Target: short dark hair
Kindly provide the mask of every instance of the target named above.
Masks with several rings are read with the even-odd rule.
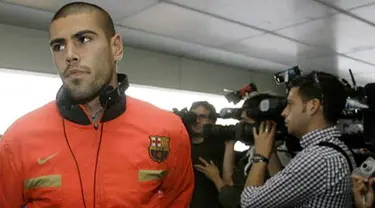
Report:
[[[208,117],[215,122],[216,122],[218,116],[215,108],[213,105],[206,101],[197,101],[193,103],[190,109],[191,112],[192,110],[197,108],[201,106],[205,108],[209,113]]]
[[[101,16],[102,23],[101,23],[103,31],[105,32],[107,37],[110,38],[114,36],[115,34],[115,29],[113,21],[111,17],[107,11],[97,5],[85,2],[74,2],[65,5],[58,10],[54,15],[50,23],[60,18],[62,18],[66,17],[70,15],[83,13],[92,12],[98,12]]]
[[[319,72],[313,71],[305,76],[301,76],[291,81],[288,85],[289,89],[294,87],[298,87],[300,96],[301,96],[303,103],[313,99],[318,99],[322,102],[324,119],[331,124],[336,124],[345,107],[348,95],[345,87],[343,83],[335,76],[331,74],[323,72]]]

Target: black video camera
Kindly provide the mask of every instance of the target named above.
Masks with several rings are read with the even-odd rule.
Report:
[[[341,117],[339,120],[339,124],[340,130],[342,134],[342,138],[348,145],[354,149],[365,148],[369,148],[375,151],[375,83],[366,84],[364,88],[357,88],[349,99]]]
[[[292,80],[299,76],[301,76],[302,72],[299,66],[294,66],[296,67],[293,67],[284,71],[279,72],[275,74],[274,75],[274,79],[278,85],[283,83],[287,84],[288,83]]]
[[[217,139],[222,139],[227,140],[232,139],[240,141],[246,144],[252,145],[254,141],[253,132],[253,127],[258,129],[262,121],[268,120],[275,121],[277,125],[276,136],[276,140],[283,140],[287,139],[291,141],[291,147],[293,144],[293,150],[297,151],[301,149],[297,138],[287,134],[287,129],[284,122],[284,118],[282,118],[281,114],[287,103],[285,97],[275,96],[270,96],[261,100],[258,106],[246,110],[246,117],[255,118],[256,122],[255,124],[250,124],[245,122],[241,122],[235,125],[224,126],[218,125],[208,125],[204,126],[204,132],[203,130],[204,137],[214,137]],[[297,66],[275,74],[274,78],[277,84],[285,83],[287,85],[289,82],[302,74],[302,72],[298,66]],[[237,103],[246,97],[246,93],[250,93],[257,90],[255,84],[251,84],[246,87],[225,96],[229,102]],[[223,108],[219,114],[219,118],[227,119],[230,118],[240,120],[241,118],[242,109],[234,108]],[[299,145],[295,145],[296,142]]]
[[[203,126],[203,137],[207,139],[213,139],[222,141],[233,140],[240,141],[246,144],[252,144],[253,142],[253,127],[256,127],[255,126],[244,122],[240,122],[234,125],[226,125],[228,126],[212,124],[207,124]]]
[[[284,97],[263,94],[259,94],[248,99],[253,99],[257,96],[264,96],[259,102],[258,106],[250,109],[246,109],[246,116],[251,118],[255,118],[256,123],[252,124],[244,122],[240,122],[235,125],[221,126],[223,125],[204,125],[203,136],[206,138],[213,138],[219,140],[235,140],[240,141],[248,145],[252,145],[254,142],[253,132],[253,128],[259,129],[260,123],[267,120],[275,121],[277,125],[276,134],[276,139],[284,139],[287,134],[287,130],[285,125],[284,120],[281,116],[281,114],[286,105],[286,101]],[[230,118],[240,120],[241,115],[244,110],[240,108],[226,108],[221,110],[218,117],[226,119]]]
[[[232,119],[241,120],[241,114],[242,112],[241,108],[224,108],[219,112],[218,117],[218,118],[225,119]]]

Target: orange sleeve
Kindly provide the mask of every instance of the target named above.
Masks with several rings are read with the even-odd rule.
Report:
[[[173,129],[170,135],[171,142],[170,153],[168,157],[168,173],[163,183],[162,188],[164,196],[162,200],[161,199],[162,208],[189,208],[194,188],[194,175],[193,168],[191,160],[191,151],[190,140],[186,130],[181,121],[179,119],[179,125]]]
[[[11,208],[20,207],[24,205],[23,194],[23,183],[21,175],[21,166],[20,159],[16,157],[16,151],[15,153],[16,148],[14,144],[15,142],[11,140],[7,134],[5,134],[0,142],[0,208]]]

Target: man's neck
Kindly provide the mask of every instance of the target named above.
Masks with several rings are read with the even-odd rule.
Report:
[[[333,126],[332,124],[328,124],[327,122],[323,120],[324,121],[314,122],[313,122],[308,126],[307,131],[304,135],[313,131],[327,128]]]
[[[91,118],[96,116],[97,113],[103,109],[100,103],[99,98],[98,96],[97,98],[96,98],[88,103],[84,105],[85,108]]]
[[[93,117],[97,116],[97,113],[102,110],[103,110],[103,107],[101,106],[99,96],[98,97],[88,103],[84,104],[84,106],[89,115],[93,118]],[[109,84],[110,85],[114,87],[114,88],[118,87],[118,84],[117,73],[114,73],[112,76],[111,80]]]

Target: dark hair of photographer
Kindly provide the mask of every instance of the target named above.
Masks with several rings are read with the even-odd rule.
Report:
[[[216,164],[217,171],[221,174],[222,173],[225,145],[223,140],[215,140],[215,138],[205,139],[202,134],[203,132],[203,126],[206,124],[215,124],[217,117],[216,109],[213,105],[206,101],[199,101],[193,103],[189,111],[197,114],[197,119],[191,128],[194,134],[195,135],[191,135],[192,147],[191,145],[192,150],[191,153],[193,165],[203,165],[212,163]],[[217,198],[218,192],[214,184],[206,176],[203,172],[198,171],[198,169],[194,167],[195,182],[195,186],[190,206],[192,208],[205,208],[203,207],[222,208]]]
[[[346,103],[347,95],[344,85],[340,82],[338,78],[330,74],[322,72],[312,72],[306,76],[302,76],[295,79],[291,81],[288,85],[289,88],[298,87],[299,89],[299,93],[304,103],[305,102],[314,99],[318,98],[321,102],[323,106],[323,113],[325,121],[330,125],[336,125],[339,118],[344,108]]]
[[[201,107],[205,108],[208,112],[207,118],[211,120],[215,123],[217,119],[217,115],[215,107],[213,105],[206,101],[196,101],[198,102],[194,102],[191,107],[190,110],[191,111],[195,109],[196,109],[201,106]]]

